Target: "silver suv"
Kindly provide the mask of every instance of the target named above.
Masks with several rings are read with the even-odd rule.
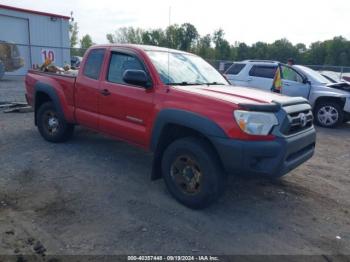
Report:
[[[278,67],[280,67],[282,75],[282,88],[281,93],[290,96],[300,96],[308,99],[313,108],[316,124],[325,127],[334,127],[342,123],[350,120],[350,88],[342,82],[334,83],[329,80],[316,71],[304,66],[296,65],[291,67],[276,61],[260,60],[247,60],[240,62],[235,62],[224,73],[227,78],[233,85],[250,87],[262,90],[271,91],[274,77]],[[288,72],[288,74],[283,74],[283,72]]]

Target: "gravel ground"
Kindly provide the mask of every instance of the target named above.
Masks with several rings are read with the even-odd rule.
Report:
[[[180,205],[169,195],[162,180],[151,182],[150,177],[152,155],[122,142],[113,140],[82,128],[77,128],[74,138],[65,144],[51,144],[42,139],[34,126],[32,113],[0,114],[0,254],[42,254],[51,255],[74,254],[86,255],[113,254],[237,254],[331,255],[337,254],[350,255],[350,123],[336,130],[318,129],[317,151],[313,159],[279,180],[246,179],[231,177],[228,182],[228,190],[218,203],[205,210],[194,211]]]
[[[7,102],[25,102],[25,95],[24,77],[22,76],[5,76],[4,78],[0,80],[0,103]]]

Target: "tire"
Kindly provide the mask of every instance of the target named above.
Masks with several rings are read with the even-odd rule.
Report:
[[[5,67],[3,62],[1,60],[0,63],[0,80],[4,77],[5,73]]]
[[[71,138],[73,134],[74,130],[74,125],[67,123],[64,118],[60,116],[52,102],[46,102],[40,106],[37,112],[37,123],[38,129],[42,137],[46,140],[50,142],[57,143],[64,142]]]
[[[320,102],[315,108],[314,113],[315,123],[319,126],[327,128],[333,128],[338,126],[343,123],[344,115],[344,113],[341,107],[338,103],[334,102]]]
[[[224,193],[226,184],[226,175],[223,171],[220,162],[216,153],[209,144],[201,139],[193,137],[178,139],[168,146],[163,155],[162,160],[162,174],[166,185],[170,193],[177,201],[186,206],[193,209],[201,209],[210,205],[214,202]]]

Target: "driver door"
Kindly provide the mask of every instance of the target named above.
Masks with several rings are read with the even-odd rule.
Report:
[[[146,88],[141,86],[131,85],[124,82],[123,75],[126,70],[144,70],[151,79],[145,66],[140,58],[135,54],[119,50],[110,52],[108,59],[109,63],[103,80],[100,87],[101,93],[99,97],[100,128],[102,132],[118,138],[138,145],[145,146],[149,138],[154,111],[154,106],[153,102],[154,88]]]
[[[310,84],[304,82],[304,80],[303,76],[296,71],[296,70],[289,66],[285,65],[281,65],[282,79],[282,89],[281,93],[288,96],[297,97],[303,97],[307,99],[308,99],[310,88]]]

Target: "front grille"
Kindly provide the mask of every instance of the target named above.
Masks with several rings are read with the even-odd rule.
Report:
[[[288,121],[287,128],[286,127],[283,133],[286,135],[292,135],[312,127],[313,123],[313,116],[312,111],[308,109],[309,110],[300,111],[287,114]]]

